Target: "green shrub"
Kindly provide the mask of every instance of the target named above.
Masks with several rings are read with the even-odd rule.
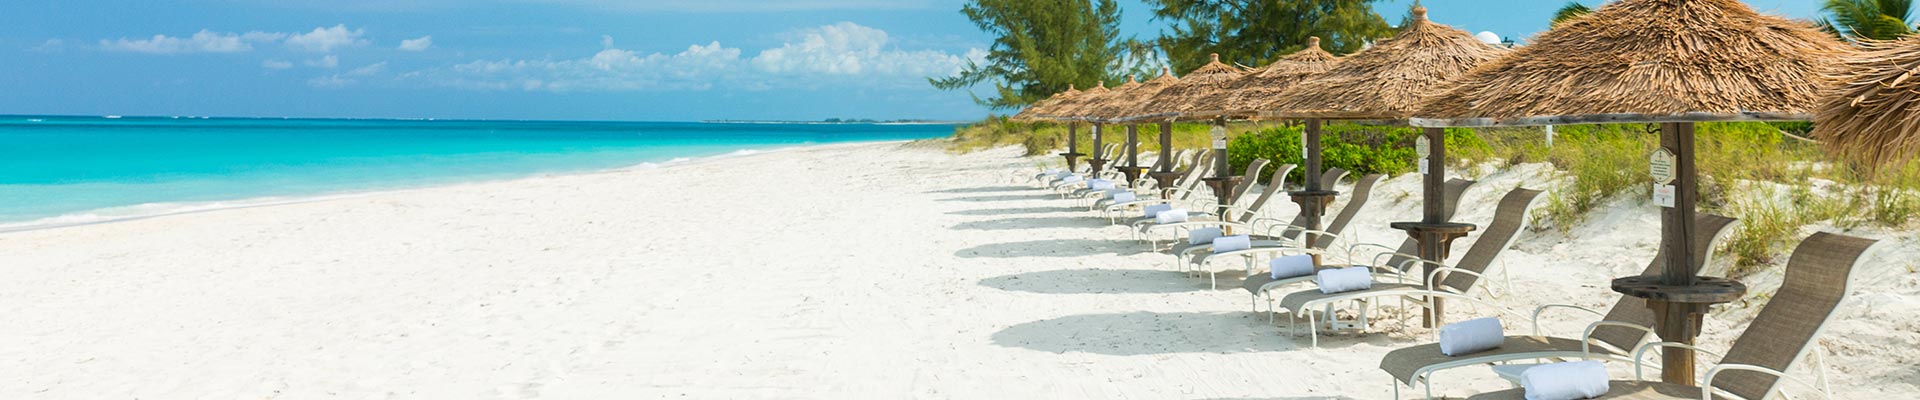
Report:
[[[1392,175],[1417,171],[1414,140],[1422,134],[1418,128],[1375,126],[1352,124],[1330,124],[1323,126],[1321,138],[1323,168],[1343,168],[1357,175],[1378,173]],[[1303,165],[1301,142],[1305,126],[1293,125],[1266,128],[1236,137],[1229,142],[1230,164],[1235,172],[1242,172],[1254,159],[1265,158],[1275,163]],[[1485,147],[1470,129],[1447,129],[1447,142],[1450,149],[1457,147]],[[1302,182],[1303,169],[1297,169],[1286,179],[1291,182]],[[1262,172],[1261,180],[1271,178],[1272,170]]]

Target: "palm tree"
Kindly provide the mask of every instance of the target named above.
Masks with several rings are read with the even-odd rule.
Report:
[[[1569,3],[1556,11],[1551,20],[1550,26],[1557,26],[1563,23],[1568,22],[1592,13],[1592,9],[1576,1],[1569,1]]]
[[[1911,0],[1827,0],[1822,8],[1831,18],[1821,20],[1819,24],[1822,29],[1848,40],[1892,40],[1914,33],[1916,30],[1909,17],[1912,6]]]

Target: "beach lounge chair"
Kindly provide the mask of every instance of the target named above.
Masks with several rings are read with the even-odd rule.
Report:
[[[1200,226],[1214,226],[1250,232],[1261,232],[1260,225],[1270,223],[1280,223],[1278,219],[1267,218],[1256,215],[1254,219],[1244,222],[1235,221],[1222,223],[1216,219],[1204,221],[1209,223]],[[1163,227],[1151,220],[1140,219],[1130,222],[1135,228],[1135,233],[1157,248],[1157,239],[1153,234],[1155,229],[1172,228],[1176,226]],[[1335,185],[1349,173],[1345,169],[1333,168],[1324,172],[1321,178],[1324,186],[1331,187]],[[1176,267],[1184,266],[1180,263],[1184,258],[1187,250],[1196,246],[1210,246],[1210,244],[1193,245],[1176,239],[1170,252],[1176,256]],[[1303,223],[1299,216],[1288,226],[1296,226]],[[1289,172],[1293,168],[1291,164],[1287,164],[1284,171],[1275,172]],[[1198,226],[1189,225],[1183,228],[1189,230]],[[1181,237],[1175,234],[1175,238]]]
[[[1292,164],[1283,164],[1277,168],[1276,172],[1269,180],[1264,190],[1256,197],[1252,203],[1243,208],[1236,206],[1232,207],[1236,215],[1233,222],[1244,224],[1258,218],[1267,206],[1276,203],[1272,201],[1284,188],[1286,174],[1296,167]],[[1201,220],[1162,224],[1157,223],[1145,225],[1150,233],[1154,229],[1164,229],[1187,230],[1204,227],[1225,225],[1215,217]],[[1149,249],[1158,249],[1158,244],[1149,238]],[[1135,229],[1134,234],[1138,235],[1141,231]]]
[[[1340,268],[1354,266],[1395,266],[1412,265],[1407,262],[1418,258],[1418,242],[1410,237],[1395,249],[1384,245],[1372,243],[1355,243],[1347,246],[1343,264],[1325,265],[1319,268]],[[1275,279],[1269,274],[1259,274],[1249,271],[1249,275],[1243,283],[1243,289],[1249,290],[1256,313],[1262,300],[1266,300],[1270,318],[1274,307],[1268,293],[1274,290],[1285,286],[1309,282],[1313,281],[1313,276],[1306,276],[1283,279]],[[1443,215],[1450,220],[1458,209],[1460,199],[1468,189],[1474,185],[1475,181],[1460,179],[1452,179],[1444,183]],[[1362,264],[1360,258],[1355,256],[1364,249],[1383,250],[1375,251],[1369,262]],[[1298,235],[1299,230],[1291,230],[1286,233],[1294,235],[1283,238],[1290,240]],[[1298,226],[1298,218],[1292,226]]]
[[[1211,163],[1205,161],[1211,160],[1210,155],[1205,152],[1201,152],[1190,156],[1192,161],[1186,165],[1179,167],[1176,171],[1179,175],[1170,191],[1171,196],[1164,199],[1160,198],[1162,192],[1156,188],[1146,190],[1136,189],[1137,200],[1127,202],[1115,202],[1110,199],[1103,199],[1095,203],[1094,207],[1101,210],[1112,219],[1115,213],[1155,204],[1170,203],[1189,198],[1207,173],[1211,172]],[[1136,187],[1148,187],[1145,185],[1136,185]]]
[[[1327,225],[1324,230],[1311,230],[1295,225],[1280,226],[1276,225],[1270,226],[1267,234],[1254,237],[1251,248],[1226,252],[1214,252],[1211,245],[1190,247],[1175,255],[1189,257],[1186,265],[1196,271],[1205,269],[1210,276],[1218,276],[1213,266],[1214,261],[1237,258],[1245,260],[1249,273],[1253,270],[1253,260],[1260,256],[1274,256],[1288,254],[1321,253],[1337,242],[1341,234],[1371,197],[1371,190],[1383,176],[1378,174],[1361,177],[1348,192],[1349,200]],[[1315,235],[1314,243],[1304,243],[1298,239],[1300,235]]]
[[[1418,259],[1408,261],[1409,266],[1399,266],[1399,270],[1412,270],[1412,264],[1430,264],[1438,267],[1424,275],[1424,282],[1377,282],[1368,289],[1327,294],[1315,289],[1294,292],[1279,298],[1279,310],[1289,315],[1289,332],[1293,331],[1300,317],[1307,317],[1313,346],[1317,347],[1319,317],[1326,318],[1329,324],[1333,323],[1335,304],[1349,302],[1362,302],[1358,327],[1365,328],[1366,301],[1378,298],[1399,298],[1418,307],[1429,307],[1431,298],[1459,299],[1472,303],[1499,308],[1472,295],[1472,291],[1477,287],[1491,296],[1491,291],[1478,285],[1485,273],[1519,237],[1528,218],[1542,192],[1523,188],[1516,188],[1501,199],[1492,222],[1483,229],[1473,245],[1456,265],[1451,265]]]
[[[1822,232],[1807,238],[1794,250],[1780,287],[1723,356],[1684,343],[1652,342],[1637,347],[1632,356],[1635,361],[1636,380],[1612,380],[1608,392],[1599,399],[1709,399],[1722,398],[1762,400],[1780,390],[1784,380],[1821,393],[1823,398],[1832,398],[1825,377],[1824,355],[1816,351],[1818,339],[1839,306],[1849,295],[1851,274],[1876,244],[1875,240]],[[1643,380],[1644,355],[1655,348],[1682,348],[1717,357],[1721,360],[1702,377],[1700,385],[1692,386]],[[1812,358],[1817,379],[1811,383],[1784,373],[1802,358]],[[1524,390],[1519,388],[1471,396],[1472,400],[1524,399]]]
[[[1216,212],[1218,205],[1212,204],[1215,198],[1210,196],[1194,196],[1189,198],[1197,202],[1204,203],[1205,208],[1199,208],[1203,204],[1192,204],[1197,208],[1188,210],[1191,219],[1212,218],[1217,216]],[[1234,197],[1244,200],[1245,194],[1251,191],[1255,179],[1244,179],[1230,190]],[[1247,166],[1247,176],[1255,176],[1269,164],[1269,160],[1263,158],[1254,160]],[[1129,225],[1139,231],[1141,226],[1156,224],[1157,220],[1153,218],[1135,218],[1128,221]],[[1198,194],[1202,192],[1197,190],[1191,193]]]
[[[1388,353],[1379,366],[1395,379],[1396,399],[1400,385],[1412,386],[1417,383],[1425,387],[1426,398],[1432,398],[1432,375],[1439,371],[1462,367],[1523,360],[1558,359],[1605,359],[1630,362],[1628,355],[1651,335],[1655,317],[1642,298],[1622,296],[1607,313],[1568,304],[1550,304],[1541,306],[1532,313],[1533,335],[1508,335],[1501,347],[1481,352],[1457,356],[1447,356],[1441,353],[1438,342],[1397,349]],[[1737,219],[1709,214],[1701,214],[1696,217],[1698,230],[1694,233],[1696,242],[1708,244],[1698,247],[1691,256],[1695,265],[1706,265],[1712,261],[1713,251],[1737,224]],[[1578,339],[1547,336],[1540,331],[1540,317],[1547,311],[1556,309],[1581,311],[1601,317],[1600,321],[1589,325]],[[1495,365],[1496,372],[1510,380],[1517,380],[1520,372],[1534,364]],[[1641,275],[1656,275],[1661,273],[1666,254],[1658,253]]]

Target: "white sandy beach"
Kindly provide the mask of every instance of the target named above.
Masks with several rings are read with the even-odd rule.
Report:
[[[1317,350],[1256,314],[1237,282],[1223,281],[1219,291],[1173,270],[1168,255],[1149,253],[1122,228],[1011,176],[1057,158],[1022,158],[1011,148],[958,156],[927,146],[883,143],[815,147],[664,167],[450,186],[0,235],[0,399],[390,399],[869,398],[1381,399],[1391,397],[1391,379],[1376,366],[1388,350],[1431,340],[1425,330],[1380,321],[1371,335],[1323,337]],[[1852,231],[1890,243],[1854,277],[1859,289],[1824,337],[1836,398],[1902,398],[1920,390],[1920,246],[1912,232]],[[1609,278],[1638,273],[1654,253],[1659,219],[1654,209],[1622,203],[1566,234],[1529,231],[1503,261],[1513,285],[1495,280],[1499,303],[1524,313],[1545,302],[1610,307]],[[1405,235],[1386,226],[1418,215],[1417,175],[1384,181],[1353,226],[1363,240],[1397,244]],[[1752,300],[1710,315],[1702,345],[1724,349],[1778,283],[1778,268],[1750,279]],[[1504,191],[1542,176],[1536,166],[1488,174],[1465,198],[1457,220],[1485,224]],[[1484,368],[1463,368],[1439,376],[1441,393],[1460,396],[1507,387]],[[1558,313],[1546,329],[1571,336],[1592,320],[1583,314]],[[1508,317],[1508,332],[1529,330],[1527,322]],[[1296,209],[1286,203],[1271,216],[1290,219]],[[1615,378],[1631,378],[1631,367],[1615,365]],[[1477,314],[1456,306],[1455,320]],[[1458,241],[1456,256],[1474,242]]]

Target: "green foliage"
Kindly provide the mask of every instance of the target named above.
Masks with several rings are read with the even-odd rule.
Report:
[[[1196,69],[1208,62],[1210,53],[1220,53],[1222,61],[1250,66],[1265,65],[1285,54],[1304,48],[1310,36],[1318,36],[1327,50],[1336,54],[1346,54],[1361,50],[1367,43],[1392,34],[1393,30],[1372,8],[1370,0],[1309,0],[1287,1],[1253,0],[1148,0],[1146,4],[1154,9],[1154,20],[1171,22],[1171,31],[1163,33],[1158,43],[1177,73]]]
[[[997,110],[1018,108],[1065,90],[1071,85],[1090,88],[1102,81],[1118,81],[1116,71],[1150,69],[1138,65],[1148,58],[1139,53],[1150,50],[1145,46],[1119,37],[1120,10],[1115,0],[971,0],[961,10],[979,29],[996,38],[985,57],[985,64],[971,63],[955,76],[928,78],[934,87],[945,90],[966,90],[978,84],[992,82],[996,93],[988,99],[975,98],[976,102]]]
[[[1741,225],[1728,239],[1723,251],[1733,256],[1733,266],[1727,274],[1731,277],[1739,277],[1747,275],[1756,270],[1760,266],[1773,263],[1783,246],[1798,234],[1799,230],[1806,222],[1802,215],[1781,209],[1767,201],[1759,204],[1736,211],[1736,216],[1741,219]]]
[[[1068,144],[1067,135],[1069,131],[1066,124],[1049,122],[1016,122],[1004,117],[990,117],[982,121],[956,128],[954,136],[947,139],[945,145],[951,152],[964,153],[1012,145],[1021,145],[1025,156],[1049,155],[1065,151]],[[1191,149],[1208,145],[1208,126],[1196,124],[1175,124],[1173,140],[1176,149]],[[1159,150],[1158,137],[1159,125],[1139,125],[1140,149],[1142,153]],[[1092,130],[1087,123],[1079,123],[1074,130],[1082,153],[1091,153],[1094,148]],[[1125,143],[1125,126],[1109,126],[1103,143]]]
[[[1592,13],[1592,9],[1576,1],[1569,1],[1568,4],[1556,11],[1551,20],[1550,25],[1555,26],[1565,23]]]
[[[1324,168],[1344,168],[1355,174],[1399,174],[1416,171],[1416,155],[1413,145],[1415,139],[1422,134],[1417,128],[1372,126],[1352,124],[1330,124],[1323,127],[1321,141]],[[1229,162],[1235,172],[1242,172],[1254,159],[1265,158],[1277,164],[1304,165],[1301,143],[1304,126],[1291,125],[1261,129],[1256,132],[1236,137],[1229,144]],[[1469,129],[1447,129],[1447,141],[1450,146],[1483,146]],[[1304,169],[1297,169],[1286,179],[1291,182],[1303,182]],[[1261,180],[1269,179],[1272,173],[1271,169],[1262,173]]]
[[[1844,39],[1853,40],[1893,40],[1912,34],[1915,30],[1909,18],[1912,5],[1910,0],[1826,0],[1821,9],[1831,16],[1818,22],[1821,28]]]

